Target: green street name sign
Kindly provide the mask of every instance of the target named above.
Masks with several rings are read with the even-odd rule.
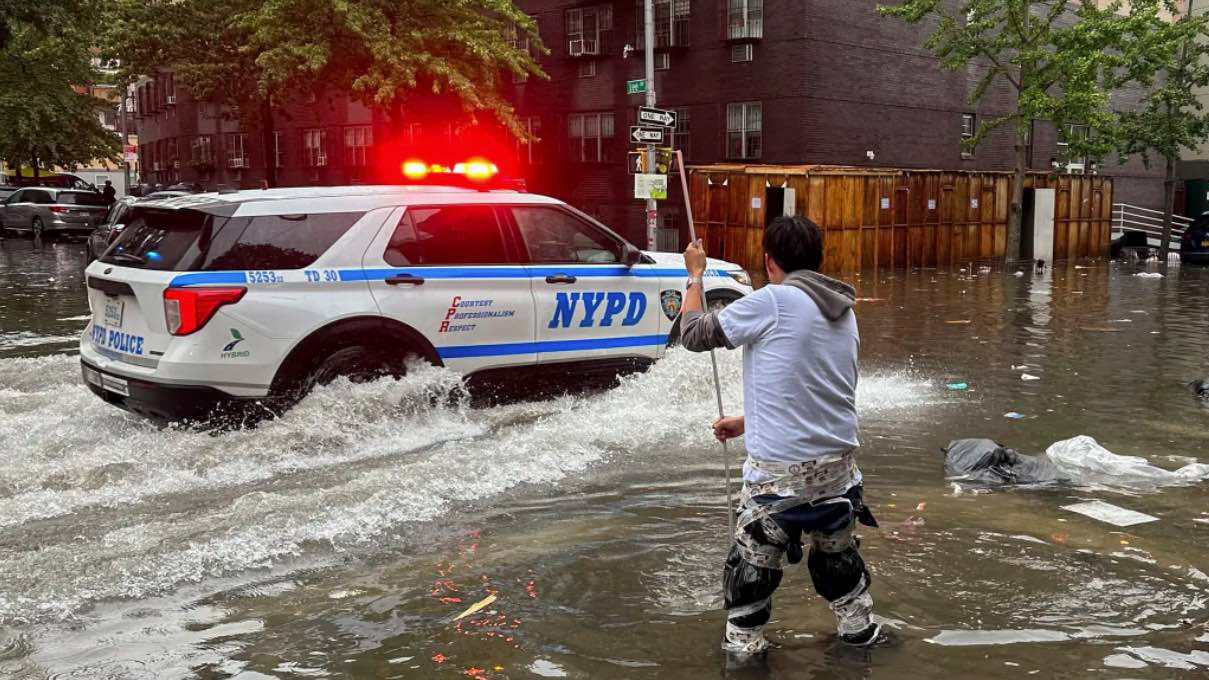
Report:
[[[646,92],[646,79],[639,79],[637,80],[629,80],[626,84],[626,94],[637,94]]]

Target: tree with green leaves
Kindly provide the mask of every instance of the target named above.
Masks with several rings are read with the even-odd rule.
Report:
[[[458,99],[471,119],[483,113],[509,128],[518,137],[525,136],[512,107],[500,90],[505,74],[546,76],[533,57],[543,49],[534,20],[508,0],[266,0],[248,22],[255,30],[252,43],[258,52],[257,63],[263,70],[262,87],[291,88],[319,83],[340,88],[360,98],[364,103],[389,113],[396,125],[402,125],[405,106],[409,99],[420,93],[448,94]],[[530,49],[520,48],[521,39]]]
[[[543,75],[529,51],[520,49],[509,37],[519,31],[539,46],[535,22],[506,0],[124,0],[118,0],[107,48],[123,61],[128,74],[150,74],[169,69],[175,71],[177,82],[195,98],[227,105],[260,128],[266,159],[272,157],[272,116],[274,103],[307,94],[322,95],[342,91],[390,114],[391,120],[401,127],[405,102],[418,91],[444,92],[458,98],[471,116],[484,111],[519,135],[523,133],[511,106],[499,90],[503,73]],[[276,185],[272,163],[266,163],[269,185]]]
[[[26,163],[31,164],[35,175],[52,166],[74,167],[95,161],[115,159],[120,148],[120,139],[102,125],[99,114],[108,104],[89,93],[86,86],[100,78],[92,66],[93,26],[97,17],[85,15],[86,3],[70,0],[55,0],[35,6],[19,1],[10,9],[6,0],[0,18],[0,157],[19,167]]]
[[[273,99],[282,92],[262,87],[263,72],[257,64],[258,52],[250,45],[253,33],[249,20],[263,5],[262,0],[117,0],[113,5],[114,20],[109,25],[105,45],[106,53],[122,60],[122,79],[132,82],[141,76],[157,76],[161,71],[172,70],[177,84],[198,100],[219,104],[250,127],[259,129],[264,159],[273,159]],[[271,187],[277,185],[275,163],[266,162],[266,178]]]
[[[975,104],[997,84],[1005,84],[1015,96],[1015,108],[983,122],[970,144],[975,146],[997,128],[1008,127],[1015,132],[1015,163],[1005,259],[1012,260],[1020,257],[1023,192],[1032,122],[1045,119],[1056,124],[1061,135],[1068,125],[1085,125],[1090,133],[1067,139],[1066,159],[1078,157],[1100,158],[1112,151],[1116,119],[1102,75],[1110,64],[1110,50],[1118,29],[1115,15],[1089,0],[1076,3],[1063,0],[907,0],[879,8],[880,13],[917,25],[929,20],[934,27],[922,45],[940,58],[942,67],[953,70],[976,66],[984,70],[969,100]]]
[[[1118,87],[1132,82],[1147,88],[1147,93],[1136,109],[1122,113],[1119,136],[1119,151],[1123,157],[1138,154],[1149,168],[1152,153],[1164,158],[1166,164],[1163,226],[1160,247],[1161,258],[1165,261],[1171,242],[1173,205],[1176,183],[1176,164],[1183,150],[1199,146],[1209,135],[1209,116],[1195,94],[1196,89],[1209,87],[1209,16],[1189,14],[1180,16],[1174,0],[1134,0],[1129,7],[1129,23],[1122,35],[1119,64],[1112,72],[1111,84]]]

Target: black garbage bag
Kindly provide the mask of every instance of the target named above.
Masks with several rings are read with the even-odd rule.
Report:
[[[1064,474],[1048,457],[1023,455],[991,439],[961,439],[952,441],[942,450],[945,454],[945,477],[989,485],[1063,483],[1070,481],[1069,475]]]

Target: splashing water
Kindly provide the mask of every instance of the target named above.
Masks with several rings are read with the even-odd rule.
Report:
[[[8,453],[0,475],[0,525],[7,533],[0,543],[0,622],[69,617],[87,603],[106,598],[148,596],[185,583],[271,565],[280,560],[363,546],[407,524],[435,519],[452,509],[524,485],[553,485],[603,462],[620,464],[654,449],[712,447],[708,424],[715,417],[709,369],[702,358],[677,349],[648,372],[623,379],[617,388],[598,394],[482,409],[468,408],[457,375],[434,367],[416,367],[407,378],[360,385],[338,382],[317,391],[283,417],[248,430],[216,434],[172,427],[163,429],[106,405],[80,385],[77,360],[65,355],[0,361],[0,448]],[[922,399],[929,384],[890,374],[863,379],[858,398],[863,410],[884,410]],[[741,410],[739,352],[720,352],[720,368],[729,412]]]

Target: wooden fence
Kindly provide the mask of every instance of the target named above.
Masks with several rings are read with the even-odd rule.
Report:
[[[770,204],[777,215],[777,200],[792,193],[794,214],[805,215],[824,229],[824,271],[849,272],[864,269],[947,266],[1004,256],[1012,174],[999,172],[955,172],[802,166],[713,165],[690,168],[690,188],[695,226],[711,255],[738,262],[754,273],[763,272],[762,239]],[[1061,258],[1108,254],[1112,204],[1112,178],[1098,176],[1036,174],[1026,178],[1026,188],[1056,188],[1054,257]]]

